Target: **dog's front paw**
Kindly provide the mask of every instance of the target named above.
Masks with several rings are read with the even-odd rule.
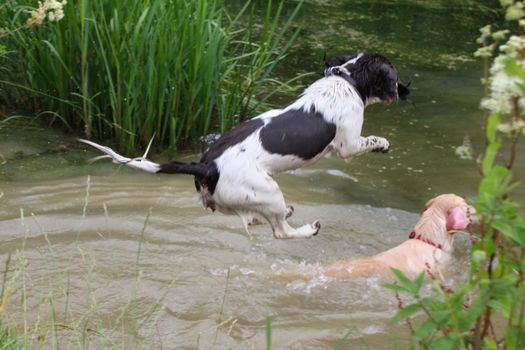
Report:
[[[388,140],[384,138],[381,137],[377,137],[377,143],[372,152],[377,152],[386,153],[388,152],[390,148],[390,144]]]
[[[293,215],[294,211],[294,207],[290,205],[289,204],[286,208],[286,212],[285,217],[287,219],[291,217]]]
[[[321,226],[320,222],[317,220],[312,223],[312,227],[313,227],[315,231],[316,232],[312,235],[315,236],[319,233]]]

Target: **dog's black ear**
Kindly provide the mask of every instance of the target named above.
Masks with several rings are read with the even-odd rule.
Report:
[[[410,94],[409,85],[410,87],[411,82],[410,82],[406,85],[405,85],[400,82],[398,82],[398,93],[399,99],[406,101],[408,98]]]
[[[339,66],[345,63],[351,59],[353,57],[351,56],[344,55],[338,56],[334,56],[327,59],[326,58],[326,52],[325,54],[324,61],[326,68],[334,67],[335,66]]]

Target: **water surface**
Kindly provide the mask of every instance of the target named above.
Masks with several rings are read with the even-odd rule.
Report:
[[[97,154],[80,146],[70,134],[12,123],[1,126],[0,137],[0,263],[11,257],[9,276],[14,293],[8,305],[9,319],[21,329],[26,321],[36,342],[48,344],[52,337],[46,326],[56,322],[64,345],[103,347],[265,349],[265,324],[267,315],[272,319],[273,346],[277,349],[325,349],[341,344],[344,349],[406,348],[408,328],[387,323],[397,309],[397,299],[374,277],[350,281],[286,280],[279,276],[296,273],[313,274],[321,263],[343,258],[373,254],[405,241],[425,201],[437,194],[451,192],[474,197],[480,177],[475,163],[459,159],[454,152],[467,134],[477,151],[481,151],[480,64],[471,59],[479,27],[493,20],[493,14],[477,7],[459,5],[454,1],[369,1],[307,1],[299,21],[304,27],[299,42],[277,72],[284,78],[319,69],[323,50],[336,54],[362,50],[382,52],[394,63],[404,81],[412,81],[413,105],[401,103],[386,107],[373,105],[366,113],[364,133],[387,137],[393,146],[388,154],[368,154],[346,163],[333,156],[307,168],[276,177],[289,203],[297,209],[290,222],[298,226],[317,219],[323,224],[320,235],[308,240],[274,240],[268,225],[253,227],[248,237],[239,219],[205,211],[198,202],[191,177],[147,174],[104,162],[88,165],[85,160]],[[464,278],[467,267],[468,238],[459,236],[452,265],[445,272],[452,286]],[[523,147],[516,168],[516,178],[523,178]],[[183,161],[199,158],[195,151],[178,155]],[[525,193],[521,185],[513,198],[524,204]],[[279,96],[283,104],[292,96]]]

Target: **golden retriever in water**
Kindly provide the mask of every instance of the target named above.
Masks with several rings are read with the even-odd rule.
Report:
[[[466,228],[475,221],[475,209],[471,206],[461,197],[454,194],[444,194],[430,200],[426,204],[420,219],[411,233],[408,240],[389,250],[370,257],[340,260],[330,265],[321,268],[321,272],[324,276],[334,278],[345,278],[362,277],[377,274],[383,275],[391,273],[391,267],[403,271],[407,276],[414,277],[420,273],[426,271],[433,273],[438,272],[437,266],[445,263],[450,257],[455,233]]]

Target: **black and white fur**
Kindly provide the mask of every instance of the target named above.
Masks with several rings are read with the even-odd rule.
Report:
[[[273,176],[278,173],[299,168],[315,162],[328,152],[335,151],[342,159],[372,151],[387,152],[390,146],[386,138],[375,136],[362,137],[361,133],[365,106],[379,102],[389,103],[398,99],[407,100],[409,89],[401,83],[395,69],[387,59],[381,55],[363,52],[350,56],[336,56],[326,60],[325,76],[312,84],[293,102],[284,108],[271,110],[238,125],[225,134],[209,147],[198,163],[186,163],[175,161],[164,164],[157,164],[142,157],[131,159],[120,155],[108,148],[86,140],[82,141],[99,149],[116,162],[153,173],[178,173],[194,175],[196,188],[205,207],[227,214],[239,215],[246,225],[248,218],[261,217],[269,222],[276,238],[310,237],[317,234],[320,228],[319,221],[296,228],[290,226],[286,220],[293,212],[293,208],[286,205],[283,195]]]

